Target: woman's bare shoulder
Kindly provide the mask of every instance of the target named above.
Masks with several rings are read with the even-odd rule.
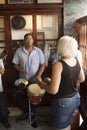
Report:
[[[59,71],[59,70],[62,71],[63,67],[62,68],[62,64],[59,60],[58,62],[54,63],[52,67],[54,69],[52,70]]]

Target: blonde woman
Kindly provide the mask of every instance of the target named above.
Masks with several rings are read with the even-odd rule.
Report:
[[[57,52],[61,57],[61,59],[57,62],[53,64],[52,69],[51,81],[50,85],[48,85],[41,81],[37,79],[38,84],[49,93],[53,94],[54,96],[52,104],[53,120],[53,122],[54,130],[71,130],[71,126],[72,118],[73,114],[78,107],[79,107],[80,103],[80,97],[77,87],[76,89],[76,84],[79,79],[79,82],[83,82],[85,79],[84,72],[81,65],[79,63],[77,59],[75,58],[77,54],[78,49],[78,45],[77,41],[73,38],[69,36],[64,36],[59,39],[57,47]]]

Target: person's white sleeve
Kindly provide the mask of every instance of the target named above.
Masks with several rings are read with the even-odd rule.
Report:
[[[80,64],[84,63],[83,62],[82,58],[82,54],[80,50],[78,50],[77,53],[77,58]]]
[[[0,59],[0,64],[4,69],[4,64],[2,59]]]

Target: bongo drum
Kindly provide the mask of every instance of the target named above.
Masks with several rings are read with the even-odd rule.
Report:
[[[45,93],[45,90],[40,88],[38,84],[30,84],[28,87],[28,94],[30,98],[30,102],[35,105],[38,105],[41,101],[42,97]]]
[[[25,89],[29,83],[28,80],[22,79],[17,79],[14,84],[14,85],[20,89]]]

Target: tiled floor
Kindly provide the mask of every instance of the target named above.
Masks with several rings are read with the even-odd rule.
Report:
[[[50,107],[45,107],[41,106],[43,107],[37,108],[37,114],[42,117],[45,121],[38,119],[40,118],[37,119],[38,127],[37,128],[33,128],[29,123],[29,120],[28,119],[18,122],[16,122],[17,115],[20,115],[21,111],[17,110],[19,109],[10,108],[10,112],[11,112],[10,116],[9,121],[11,125],[11,129],[10,127],[9,130],[36,130],[34,129],[39,130],[52,130],[52,124],[51,111]],[[1,123],[0,124],[0,130],[6,130],[6,127],[5,129]]]
[[[53,130],[52,126],[52,122],[51,107],[49,106],[39,106],[41,107],[37,107],[37,115],[43,118],[44,120],[44,121],[39,118],[37,119],[38,127],[36,128],[34,128],[30,125],[29,120],[29,119],[24,120],[19,122],[16,122],[17,117],[21,115],[21,111],[17,108],[9,108],[10,112],[10,116],[9,121],[11,125],[11,129],[10,127],[9,130],[36,130],[34,129],[39,130]],[[6,128],[4,128],[4,127],[0,122],[0,130],[6,130]],[[80,117],[80,125],[81,125],[83,121],[82,120],[81,115]],[[86,130],[87,128],[85,129],[82,128],[82,127],[78,130]]]

